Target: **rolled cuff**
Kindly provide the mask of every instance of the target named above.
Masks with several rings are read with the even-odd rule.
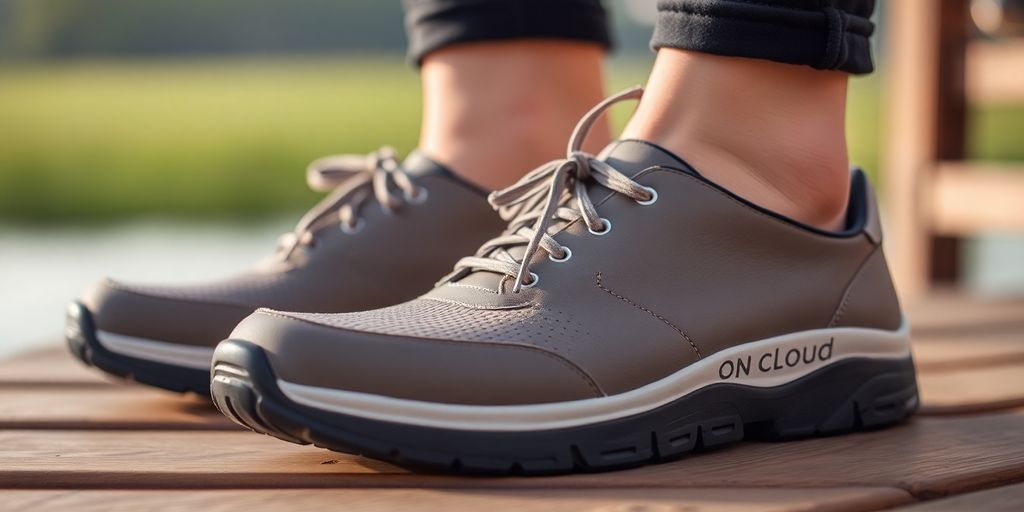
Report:
[[[836,0],[825,2],[813,0],[719,0],[711,2],[704,0],[661,0],[658,4],[658,19],[651,43],[652,49],[667,47],[721,55],[762,59],[785,63],[807,65],[817,69],[845,71],[854,74],[864,74],[874,71],[869,38],[875,29],[870,17],[874,9],[874,0]]]
[[[530,38],[571,40],[596,44],[608,50],[612,45],[607,13],[599,0],[402,0],[405,11],[405,26],[408,39],[408,59],[418,67],[426,55],[441,48],[460,43]]]

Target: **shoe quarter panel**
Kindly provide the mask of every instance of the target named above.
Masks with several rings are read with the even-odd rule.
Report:
[[[277,295],[281,303],[268,305],[276,309],[325,312],[355,311],[379,308],[411,299],[429,290],[433,284],[449,270],[459,256],[473,252],[482,242],[502,229],[503,222],[479,195],[445,178],[437,176],[424,176],[417,181],[429,191],[428,199],[423,204],[406,204],[389,214],[374,202],[366,202],[358,215],[364,219],[366,229],[352,234],[345,233],[336,225],[326,227],[302,263],[294,270],[291,289]]]
[[[818,234],[757,210],[722,191],[688,174],[664,170],[647,172],[639,181],[658,190],[662,199],[652,206],[649,219],[640,220],[643,215],[622,216],[629,245],[640,246],[647,240],[663,240],[655,250],[637,251],[643,264],[623,266],[623,279],[636,289],[635,294],[657,306],[689,331],[705,356],[738,344],[792,332],[827,327],[850,281],[874,247],[865,236],[840,237]],[[623,208],[633,206],[620,200],[616,204]],[[646,269],[670,269],[659,274]]]
[[[786,333],[826,327],[853,276],[873,247],[864,236],[841,238],[815,234],[758,211],[688,174],[665,169],[644,171],[636,180],[659,191],[659,199],[654,205],[644,206],[617,194],[600,201],[597,211],[612,222],[612,231],[602,236],[590,235],[578,221],[555,238],[572,249],[574,257],[566,264],[540,260],[531,269],[540,275],[545,292],[558,304],[573,304],[574,314],[593,326],[594,339],[571,357],[596,379],[606,393],[623,392],[665,376],[699,359],[731,346]]]

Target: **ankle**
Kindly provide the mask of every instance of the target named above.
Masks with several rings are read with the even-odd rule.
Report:
[[[848,160],[845,139],[846,76],[797,66],[661,49],[645,96],[622,136],[650,140],[678,154],[708,178],[751,202],[804,223],[825,229],[840,229],[845,215],[849,184]]]
[[[519,40],[515,41],[462,44],[433,53],[425,59],[423,69],[424,108],[420,149],[464,178],[486,189],[502,188],[514,182],[526,172],[546,161],[563,156],[565,142],[578,118],[603,97],[603,50],[595,45],[568,42]],[[598,126],[588,143],[588,149],[596,151],[610,140],[608,125]]]
[[[444,165],[466,180],[486,190],[496,190],[510,185],[531,169],[547,161],[561,157],[571,125],[568,116],[558,116],[557,112],[545,107],[546,101],[540,98],[519,97],[491,103],[486,108],[469,115],[446,116],[443,122],[435,123],[421,135],[419,149],[432,159]]]

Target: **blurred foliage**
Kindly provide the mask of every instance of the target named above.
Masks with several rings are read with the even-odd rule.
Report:
[[[148,63],[77,63],[54,66],[7,67],[0,71],[0,211],[0,219],[55,221],[111,219],[128,215],[147,214],[201,217],[212,215],[263,215],[309,203],[315,196],[304,188],[304,164],[318,155],[334,152],[366,152],[385,142],[406,150],[414,144],[418,126],[419,94],[417,77],[407,69],[401,57],[373,59],[291,59],[284,61],[213,60]]]
[[[404,40],[400,2],[392,0],[0,0],[0,222],[102,222],[145,215],[201,219],[213,217],[263,218],[305,208],[318,197],[304,187],[303,171],[307,161],[327,153],[368,151],[388,143],[405,153],[415,145],[419,122],[420,102],[418,78],[403,61]],[[851,157],[871,172],[878,167],[881,99],[877,77],[853,79],[848,120]],[[1024,108],[988,108],[973,112],[973,154],[987,158],[1024,160]],[[652,58],[645,45],[651,30],[626,17],[623,0],[608,0],[620,54],[611,67],[611,91],[644,81]],[[620,128],[633,107],[626,105],[612,111]]]
[[[400,4],[396,1],[362,0],[58,0],[0,0],[0,56],[20,60],[36,58],[117,55],[183,55],[239,53],[306,53],[320,51],[387,49],[401,51],[405,42]]]
[[[355,53],[364,51],[401,53],[406,48],[401,5],[397,0],[8,0],[0,0],[0,60],[25,60],[74,57],[121,56],[264,54]],[[633,20],[625,12],[623,0],[607,0],[620,53],[646,53],[651,28]]]
[[[418,79],[399,55],[371,57],[237,58],[165,59],[158,61],[72,61],[57,65],[23,64],[0,66],[0,221],[39,222],[95,222],[142,216],[249,218],[274,216],[308,207],[318,196],[305,188],[303,173],[306,163],[321,155],[342,152],[365,152],[387,143],[405,153],[416,144],[421,100]],[[983,158],[1024,160],[1024,106],[979,109],[972,113],[976,138],[971,142],[972,154]],[[872,171],[878,168],[880,99],[878,78],[857,78],[851,82],[848,127],[852,160]],[[650,58],[618,59],[611,67],[611,90],[644,81]],[[615,124],[621,128],[632,106],[626,105],[613,111]]]
[[[969,151],[971,156],[981,159],[1024,162],[1024,104],[993,106],[985,108],[973,108],[969,113],[970,132]]]

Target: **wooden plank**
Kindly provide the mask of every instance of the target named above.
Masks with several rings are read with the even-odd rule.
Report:
[[[959,163],[947,162],[940,165],[933,179],[930,201],[932,205],[932,226],[936,232],[953,235],[995,230],[1024,230],[1024,176],[1024,170],[1019,165],[1013,166],[988,163]]]
[[[929,337],[937,335],[947,336],[968,335],[972,336],[993,331],[1024,333],[1024,298],[1010,298],[990,299],[966,295],[961,291],[946,288],[935,290],[926,297],[907,305],[906,312],[910,320],[914,338]]]
[[[931,296],[910,311],[914,335],[913,347],[923,405],[921,413],[931,415],[969,414],[1024,406],[1024,301],[992,301],[967,299],[961,295],[943,293]]]
[[[969,493],[943,499],[925,502],[917,505],[899,508],[898,510],[906,512],[961,512],[967,510],[994,512],[1016,512],[1020,511],[1024,502],[1024,483],[1020,483],[987,490]]]
[[[991,333],[950,337],[938,336],[914,336],[913,348],[915,363],[919,373],[924,374],[1003,366],[1024,366],[1024,333],[1017,332]]]
[[[950,495],[1024,479],[1024,447],[1019,440],[1024,426],[1024,412],[941,418],[917,418],[908,424],[886,430],[782,443],[747,442],[663,464],[606,474],[585,474],[543,478],[466,478],[458,476],[405,472],[390,465],[360,457],[297,446],[247,432],[0,431],[0,488],[51,489],[110,488],[335,488],[360,487],[529,488],[587,488],[642,487],[646,488],[739,487],[845,487],[849,486],[898,487],[919,498]]]
[[[965,414],[996,410],[1024,407],[1024,362],[1013,365],[961,369],[956,371],[922,372],[918,375],[919,390],[922,403],[921,414],[930,415]]]
[[[0,498],[0,508],[35,511],[122,512],[177,510],[236,511],[320,510],[339,508],[355,512],[387,511],[411,509],[442,512],[513,511],[630,511],[641,512],[676,511],[697,512],[754,511],[781,512],[818,510],[845,511],[877,510],[912,502],[910,495],[898,489],[850,487],[810,489],[720,488],[670,489],[589,489],[584,492],[575,489],[497,490],[354,489],[333,490],[159,491],[6,491]]]
[[[103,431],[7,430],[0,433],[0,488],[228,488],[291,487],[352,487],[372,476],[377,479],[406,472],[375,460],[290,444],[273,438],[245,431],[224,432],[212,431],[183,432],[171,431]]]
[[[966,302],[961,299],[944,305],[937,301],[933,301],[931,329],[915,329],[913,347],[922,402],[921,414],[966,414],[1024,406],[1024,317],[1024,304],[1003,302],[987,304],[980,301]]]
[[[105,378],[102,373],[86,366],[72,357],[64,346],[53,343],[0,361],[0,388],[26,386],[37,387],[46,386],[65,387],[69,386],[82,387],[99,387],[111,385],[112,379]]]
[[[1024,100],[1024,41],[1017,39],[1007,38],[997,42],[987,41],[977,41],[969,45],[967,51],[967,90],[970,97],[975,100],[988,103],[1004,103]]]
[[[208,400],[193,396],[176,394],[134,386],[111,386],[100,388],[53,387],[13,389],[0,388],[0,428],[41,429],[165,429],[188,430],[242,430],[212,406]]]

